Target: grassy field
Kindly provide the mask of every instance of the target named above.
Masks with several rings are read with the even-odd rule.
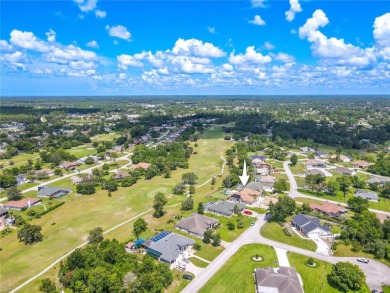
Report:
[[[384,293],[390,293],[390,286],[382,286],[382,289]]]
[[[320,266],[316,267],[308,267],[305,263],[308,259],[308,257],[298,254],[291,252],[287,254],[291,266],[296,268],[297,272],[301,275],[303,283],[304,292],[317,293],[325,293],[342,292],[335,288],[331,287],[327,280],[327,276],[331,271],[333,265],[319,260],[315,259],[315,263]],[[359,292],[370,292],[367,286]]]
[[[253,273],[255,268],[269,266],[275,267],[278,265],[272,262],[278,260],[274,249],[268,246],[259,244],[250,244],[241,247],[223,266],[205,285],[199,292],[209,293],[216,292],[243,292],[247,293],[251,292],[255,292],[254,279]],[[262,257],[263,257],[264,261],[258,262],[253,261],[252,258],[257,254]]]
[[[307,240],[300,237],[293,232],[292,231],[292,236],[287,236],[283,233],[282,228],[279,224],[275,223],[267,223],[261,228],[260,232],[263,237],[280,242],[298,247],[308,250],[315,251],[317,247],[313,240]]]
[[[94,142],[108,141],[112,141],[120,136],[119,134],[115,133],[109,133],[107,134],[103,134],[97,135],[91,138],[91,141]]]
[[[91,145],[89,144],[87,145],[83,145],[71,148],[72,149],[67,150],[69,153],[75,155],[76,158],[79,158],[84,157],[90,155],[96,154],[96,150],[95,148],[91,148]]]
[[[231,144],[223,140],[223,133],[218,128],[210,131],[205,131],[205,141],[202,139],[198,141],[198,153],[203,156],[195,155],[190,159],[189,169],[185,170],[180,169],[171,173],[173,177],[166,179],[157,176],[151,180],[141,180],[134,186],[127,188],[120,188],[108,198],[108,192],[100,189],[93,195],[80,195],[73,193],[63,198],[64,205],[39,219],[34,219],[31,223],[42,226],[43,242],[27,246],[17,241],[15,235],[6,236],[1,240],[0,263],[0,277],[2,281],[1,292],[7,292],[25,280],[39,272],[52,262],[72,249],[85,241],[90,230],[99,226],[106,230],[151,208],[154,196],[159,191],[165,193],[169,200],[169,204],[181,203],[183,196],[171,196],[171,189],[180,181],[183,173],[195,171],[199,177],[199,182],[204,181],[219,172],[220,168],[219,163],[220,157]],[[129,222],[106,236],[114,238],[130,238],[133,222]],[[58,186],[69,186],[70,179],[63,179],[51,185]],[[34,292],[39,285],[39,280],[35,284],[35,290],[22,290],[19,292]],[[195,198],[204,196],[200,193],[196,193]],[[211,253],[217,254],[221,251],[217,249]],[[210,166],[201,170],[200,166]],[[210,189],[210,185],[206,185],[204,189]],[[207,254],[206,249],[199,254]],[[55,226],[50,224],[56,222]]]
[[[17,165],[28,163],[26,162],[30,159],[35,160],[38,158],[39,158],[39,154],[35,153],[31,154],[25,153],[21,153],[23,154],[20,154],[11,158],[12,159],[4,159],[0,160],[0,164],[2,164],[5,166],[3,167],[8,167],[10,161],[13,161],[16,166],[21,167]]]
[[[356,252],[352,251],[352,247],[351,245],[347,246],[340,242],[339,242],[336,249],[334,253],[334,256],[347,257],[365,257],[369,258],[374,259],[374,256],[371,254],[363,252],[364,251]],[[390,261],[388,261],[384,259],[375,259],[380,262],[390,267]]]
[[[208,263],[205,262],[197,258],[193,257],[191,257],[190,260],[194,265],[198,267],[203,268],[207,267]]]
[[[306,170],[305,165],[303,163],[299,162],[294,166],[289,165],[291,166],[289,166],[291,171],[292,171],[293,174],[304,174]]]

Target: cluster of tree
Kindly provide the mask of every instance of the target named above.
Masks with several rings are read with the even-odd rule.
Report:
[[[205,231],[203,235],[203,242],[207,244],[211,244],[210,243],[215,247],[220,245],[221,241],[221,237],[219,233],[214,231],[210,229],[209,229]]]
[[[381,160],[379,160],[373,165],[368,167],[368,171],[372,173],[377,174],[384,176],[390,176],[390,157],[386,157]]]
[[[183,201],[181,205],[181,209],[185,211],[193,210],[194,206],[194,199],[190,196],[188,197]]]
[[[25,243],[26,244],[31,244],[42,241],[43,237],[41,233],[42,228],[40,226],[36,225],[25,224],[19,231],[18,229],[17,237],[20,241]]]
[[[61,162],[66,161],[72,161],[76,160],[76,157],[68,152],[62,149],[51,149],[49,152],[45,151],[40,152],[40,157],[43,163],[50,163],[54,166],[52,167],[58,166]]]
[[[287,196],[280,196],[278,202],[274,204],[270,201],[269,208],[269,215],[270,213],[269,221],[272,222],[283,223],[287,217],[293,215],[296,209],[296,205],[295,200]]]
[[[127,253],[124,249],[124,245],[115,240],[104,240],[98,245],[87,245],[86,248],[76,250],[65,261],[60,263],[59,280],[63,286],[75,292],[162,292],[173,282],[173,276],[167,264],[157,263],[154,259],[147,255],[143,257],[142,261],[138,261],[135,255]]]
[[[353,264],[349,262],[339,262],[333,266],[331,273],[327,276],[329,283],[334,287],[343,292],[355,291],[359,291],[364,286],[366,278],[363,271],[359,267],[358,265]]]

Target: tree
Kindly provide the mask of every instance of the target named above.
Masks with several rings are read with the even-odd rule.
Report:
[[[203,242],[207,244],[209,244],[211,242],[213,235],[213,231],[209,229],[205,231],[203,235]]]
[[[332,195],[335,195],[336,193],[340,188],[339,183],[335,180],[329,180],[326,184],[326,188],[328,193]]]
[[[155,195],[155,196],[153,204],[153,207],[155,211],[153,215],[154,217],[158,218],[162,216],[163,216],[164,212],[163,209],[165,205],[167,202],[167,200],[163,193],[159,192]]]
[[[357,213],[360,213],[364,211],[368,210],[369,206],[369,201],[366,199],[356,196],[358,197],[353,197],[351,198],[347,201],[349,208],[353,211]]]
[[[235,226],[232,222],[228,222],[227,224],[228,230],[235,230]]]
[[[198,211],[197,209],[198,214],[199,214],[203,215],[204,213],[204,207],[202,202],[201,201],[198,205]]]
[[[175,187],[174,187],[172,192],[174,192],[172,193],[176,195],[180,195],[184,194],[184,193],[186,189],[185,185],[182,183],[177,184]]]
[[[221,241],[221,237],[219,233],[214,233],[214,234],[212,238],[213,242],[212,240],[212,246],[216,247],[220,245]]]
[[[92,182],[82,182],[78,184],[76,188],[77,193],[81,194],[86,195],[94,194],[95,192],[95,184]]]
[[[55,283],[48,278],[41,280],[41,284],[39,288],[40,291],[46,293],[56,293],[57,291],[57,289]]]
[[[287,191],[288,189],[288,185],[286,179],[279,179],[274,185],[274,189],[278,191]]]
[[[12,201],[16,201],[21,199],[22,198],[22,194],[20,190],[19,190],[15,187],[10,187],[7,191],[7,196],[8,200]]]
[[[298,163],[298,158],[296,154],[293,154],[290,159],[291,165],[294,166]]]
[[[309,159],[314,159],[315,158],[315,154],[313,153],[309,153],[308,156]]]
[[[90,165],[94,163],[94,159],[92,157],[88,157],[85,161],[85,165],[86,164]]]
[[[280,196],[278,201],[275,205],[271,202],[269,206],[269,210],[270,216],[269,221],[273,222],[282,223],[285,221],[285,218],[293,214],[296,209],[296,205],[295,200],[289,197],[285,196],[281,197]]]
[[[211,185],[215,185],[216,181],[216,179],[217,178],[213,177],[212,176]]]
[[[195,173],[191,172],[192,173],[186,173],[182,175],[182,180],[184,184],[188,184],[192,185],[196,184],[197,179],[198,181],[198,177]]]
[[[100,227],[96,227],[98,228],[95,228],[89,232],[88,241],[91,244],[97,244],[103,241],[103,229]]]
[[[349,190],[351,183],[351,182],[350,178],[344,175],[342,176],[337,178],[336,180],[339,185],[340,190],[343,192],[344,196],[345,199],[346,197],[346,195]]]
[[[188,211],[193,209],[194,205],[194,201],[192,197],[190,197],[192,196],[188,197],[182,202],[181,207],[182,205],[181,209],[185,211]]]
[[[312,210],[308,204],[307,203],[303,203],[301,207],[303,212],[310,213]]]
[[[191,194],[195,194],[195,186],[191,185],[189,188],[189,193]]]
[[[15,185],[17,183],[15,175],[11,174],[3,174],[1,175],[0,176],[0,187],[2,188],[6,188]]]
[[[238,205],[236,204],[235,206],[234,204],[233,211],[235,214],[240,214],[240,209]]]
[[[362,270],[358,266],[353,264],[349,262],[339,262],[333,266],[331,273],[328,276],[328,280],[331,285],[336,288],[343,292],[347,292],[350,290],[360,290],[365,283],[366,278]]]
[[[147,222],[142,218],[140,218],[136,220],[133,225],[133,233],[137,240],[138,240],[140,235],[147,230]]]
[[[118,181],[114,179],[109,179],[111,180],[103,180],[102,184],[102,188],[103,190],[107,190],[113,192],[117,190],[118,188]]]
[[[59,168],[55,168],[54,170],[54,174],[58,176],[62,176],[63,174],[63,170]]]
[[[26,224],[18,231],[17,235],[17,239],[18,237],[19,241],[23,242],[26,244],[30,244],[44,240],[42,235],[41,232],[42,229],[41,226],[35,225]]]

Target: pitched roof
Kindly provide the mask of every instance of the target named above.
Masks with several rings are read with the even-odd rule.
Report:
[[[323,161],[315,159],[311,159],[305,162],[306,167],[307,166],[325,165],[325,163]]]
[[[143,169],[147,169],[149,168],[151,164],[145,162],[141,162],[137,164],[133,164],[130,168],[134,170],[135,169],[141,168]]]
[[[292,218],[292,222],[296,224],[303,232],[307,234],[316,229],[317,228],[319,228],[325,231],[329,232],[330,230],[329,226],[324,225],[320,225],[320,220],[317,218],[311,218],[306,216],[301,213]]]
[[[246,187],[248,189],[260,191],[262,191],[264,186],[264,183],[258,182],[251,182],[247,184]]]
[[[265,176],[261,176],[260,178],[260,182],[269,183],[275,183],[276,181],[276,180],[275,176],[269,175]]]
[[[310,208],[318,210],[328,214],[330,213],[334,213],[334,214],[345,211],[346,210],[342,208],[335,204],[329,203],[330,202],[325,202],[321,204],[314,203],[310,203],[309,206]]]
[[[354,161],[352,164],[353,166],[357,166],[363,168],[370,167],[368,166],[374,165],[374,163],[370,163],[366,161],[362,160],[356,160],[358,161]]]
[[[35,198],[23,198],[23,199],[16,201],[10,201],[5,204],[4,203],[4,207],[13,208],[22,208],[27,207],[30,205],[28,204],[33,205],[36,203],[41,202],[41,199]]]
[[[356,196],[362,197],[366,199],[376,200],[380,199],[378,197],[378,194],[376,192],[364,190],[356,190],[355,195]]]
[[[266,156],[260,155],[256,155],[258,154],[250,156],[250,158],[252,161],[255,160],[259,160],[264,161],[266,160]]]
[[[320,175],[325,176],[324,172],[322,170],[318,169],[309,169],[306,171],[306,175]]]
[[[66,163],[62,163],[62,167],[66,169],[67,168],[71,167],[78,166],[78,163],[76,162],[64,162]]]
[[[354,171],[355,173],[355,171],[346,167],[336,167],[336,170],[335,171],[339,173],[352,174]]]
[[[123,172],[119,172],[115,173],[112,177],[112,178],[120,180],[121,179],[125,178],[132,177],[129,173]]]
[[[205,211],[209,211],[214,212],[221,214],[227,215],[231,215],[233,214],[234,206],[238,206],[240,210],[244,209],[245,205],[240,203],[234,203],[222,200],[218,200],[217,202],[208,202],[204,204]]]
[[[374,176],[372,177],[365,182],[368,183],[378,183],[382,184],[386,182],[390,181],[390,178],[388,177],[376,176]]]
[[[204,233],[209,227],[211,225],[213,226],[219,222],[219,220],[214,218],[201,215],[197,213],[194,213],[188,217],[185,218],[176,223],[175,226],[179,228],[198,235],[203,235]]]
[[[297,272],[296,272],[295,268],[289,267],[279,267],[279,269],[276,273],[273,268],[269,267],[263,268],[255,268],[255,274],[256,284],[258,288],[262,288],[257,292],[267,292],[290,293],[303,293],[302,287],[301,287]]]
[[[72,189],[60,187],[49,186],[45,186],[45,187],[38,191],[37,196],[44,197],[49,197],[59,192],[64,192],[69,193],[73,190]]]

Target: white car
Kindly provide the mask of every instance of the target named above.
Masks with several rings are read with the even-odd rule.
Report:
[[[369,263],[369,259],[361,257],[360,257],[356,259],[358,260],[357,261],[364,263]]]

